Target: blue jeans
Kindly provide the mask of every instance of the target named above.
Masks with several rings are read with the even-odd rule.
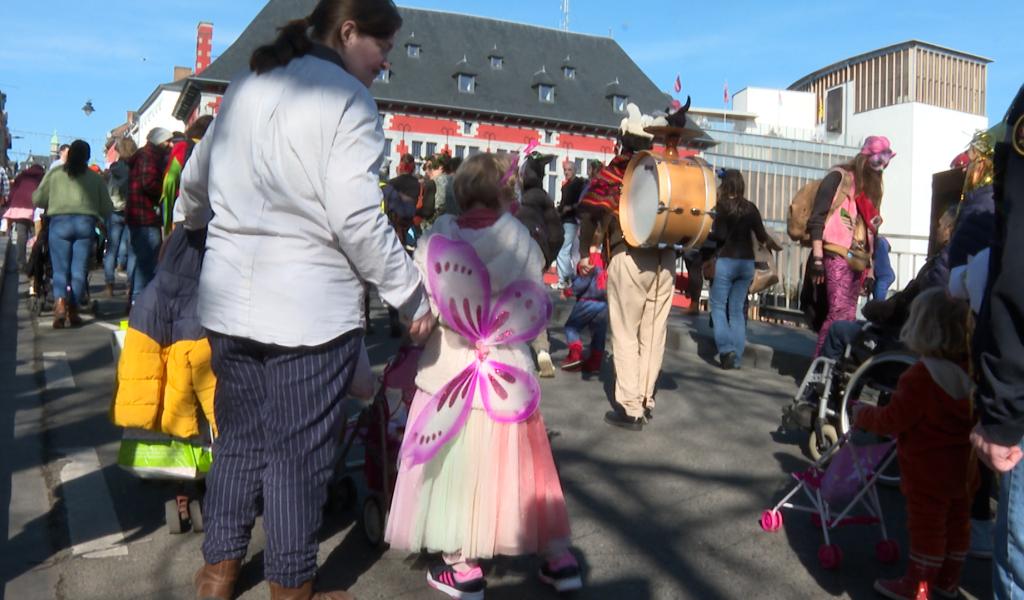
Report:
[[[103,262],[106,284],[113,284],[115,280],[115,267],[119,264],[124,265],[128,256],[129,244],[128,228],[125,224],[123,213],[112,212],[107,222],[107,246]]]
[[[563,223],[564,241],[562,246],[556,259],[556,266],[559,279],[562,282],[571,282],[575,272],[574,255],[578,255],[578,239],[577,234],[578,228],[578,224],[574,223]]]
[[[994,564],[993,585],[994,597],[998,600],[1024,600],[1024,460],[1002,478],[994,538],[993,560]]]
[[[50,218],[48,240],[53,276],[53,291],[54,299],[68,299],[67,289],[70,280],[72,295],[70,301],[76,306],[80,305],[85,297],[87,289],[88,263],[93,250],[96,218],[89,215],[57,215]]]
[[[130,245],[135,257],[135,265],[130,274],[132,285],[131,301],[133,304],[149,283],[155,278],[159,250],[162,240],[160,226],[129,226]]]
[[[715,267],[715,277],[712,284],[710,296],[715,340],[719,354],[735,352],[737,366],[741,363],[746,341],[746,323],[744,309],[747,293],[754,276],[755,269],[754,260],[718,258]]]
[[[588,326],[591,331],[591,351],[604,351],[608,324],[608,303],[602,301],[580,300],[574,306],[564,327],[567,340],[570,344],[580,340],[580,331]]]
[[[848,345],[854,341],[864,326],[864,321],[834,321],[831,325],[825,339],[820,355],[830,359],[837,360],[843,356]]]

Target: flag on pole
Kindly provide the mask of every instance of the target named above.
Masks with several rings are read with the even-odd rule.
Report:
[[[677,94],[681,92],[681,80],[680,75],[677,74],[674,85],[674,90]]]
[[[725,105],[728,105],[729,101],[729,92],[727,80],[724,85],[723,94],[723,101]]]
[[[825,110],[823,100],[820,96],[818,102],[818,106],[817,117],[819,122],[824,122],[825,114]]]

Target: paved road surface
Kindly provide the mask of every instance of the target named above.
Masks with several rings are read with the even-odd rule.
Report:
[[[877,529],[854,527],[838,532],[845,559],[840,572],[824,572],[816,564],[820,535],[806,517],[790,516],[782,533],[766,534],[757,525],[758,516],[787,486],[786,474],[807,464],[794,437],[775,434],[780,409],[794,389],[794,381],[764,369],[722,373],[694,355],[667,355],[655,422],[641,434],[612,429],[601,422],[609,386],[608,369],[599,378],[565,374],[544,382],[543,407],[572,517],[574,546],[584,565],[586,588],[572,596],[580,599],[872,598],[871,581],[876,574],[898,575],[904,565],[880,566],[873,558]],[[0,552],[0,599],[192,599],[191,576],[201,563],[200,534],[169,535],[164,528],[163,504],[176,491],[173,485],[142,483],[114,465],[120,433],[107,419],[114,372],[109,339],[124,309],[124,296],[100,300],[100,317],[73,331],[52,331],[46,314],[36,322],[24,308],[25,285],[8,272],[3,294],[0,327],[0,528],[9,532]],[[361,598],[443,598],[424,585],[425,557],[370,550],[352,513],[332,516],[324,527],[320,556],[323,582],[352,589]],[[534,579],[535,559],[501,559],[488,566],[490,600],[557,598]],[[262,534],[258,525],[243,575],[241,599],[268,597],[261,576]],[[965,586],[971,597],[989,598],[988,563],[970,561]],[[902,500],[894,489],[882,490],[888,520],[905,549]],[[395,349],[392,340],[379,336],[368,341],[378,365]],[[556,359],[564,355],[560,328],[553,332]],[[386,315],[375,311],[376,330],[386,332]]]

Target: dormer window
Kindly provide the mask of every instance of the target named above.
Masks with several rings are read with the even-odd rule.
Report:
[[[406,45],[407,55],[412,58],[419,58],[421,54],[421,46],[418,44],[413,44],[411,43]]]
[[[374,80],[384,83],[389,83],[390,81],[391,72],[390,69],[384,69],[379,72]]]
[[[475,75],[467,74],[458,74],[457,77],[458,88],[459,92],[472,94],[475,93],[475,85],[476,79]]]
[[[572,80],[576,80],[576,69],[571,66],[563,66],[563,75],[565,79]]]
[[[628,97],[620,95],[612,95],[612,106],[614,111],[618,113],[624,113],[626,110],[626,106],[628,102]]]
[[[503,67],[504,60],[502,56],[492,55],[489,57],[490,65],[493,70],[501,70]]]
[[[554,103],[555,99],[555,86],[542,84],[537,86],[539,101],[543,103]]]

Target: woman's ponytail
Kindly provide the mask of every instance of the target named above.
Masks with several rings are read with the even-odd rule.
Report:
[[[278,36],[274,42],[257,48],[253,53],[250,60],[250,69],[258,74],[262,74],[290,63],[294,59],[306,55],[312,48],[312,41],[308,34],[310,23],[309,18],[302,18],[291,21],[279,29]]]

